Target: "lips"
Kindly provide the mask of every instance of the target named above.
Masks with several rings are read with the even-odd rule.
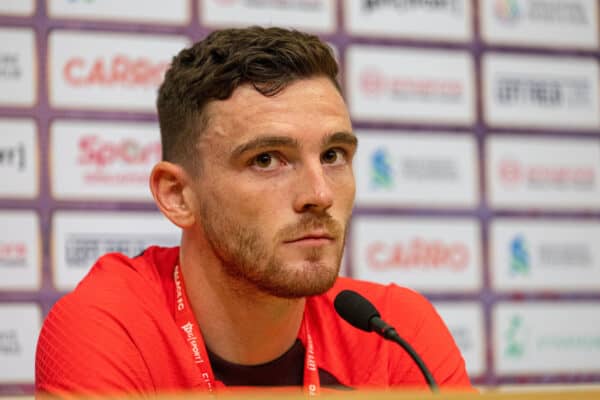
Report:
[[[311,232],[303,234],[290,240],[286,241],[286,243],[290,243],[306,241],[330,241],[335,240],[333,236],[327,232],[318,231],[320,232]]]

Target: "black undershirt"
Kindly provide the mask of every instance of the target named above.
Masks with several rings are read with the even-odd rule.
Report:
[[[281,356],[274,360],[263,364],[248,366],[231,363],[222,359],[207,348],[208,356],[216,379],[222,382],[227,386],[303,386],[303,381],[305,354],[305,349],[301,341],[297,339],[293,346]],[[326,371],[319,368],[320,385],[326,387],[344,388],[333,375]]]

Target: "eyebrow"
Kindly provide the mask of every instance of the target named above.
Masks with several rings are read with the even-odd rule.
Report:
[[[295,139],[283,136],[262,136],[237,146],[232,152],[232,156],[235,158],[249,151],[253,151],[259,149],[274,147],[293,147],[298,148],[300,145],[297,139]],[[325,136],[321,142],[321,146],[324,147],[336,143],[344,143],[356,147],[358,142],[357,138],[354,134],[347,132],[338,132]]]

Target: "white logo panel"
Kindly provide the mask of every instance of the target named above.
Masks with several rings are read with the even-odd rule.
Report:
[[[334,31],[336,23],[336,0],[205,0],[199,2],[200,16],[202,23],[211,26],[239,26],[258,25],[290,27],[309,31],[326,33]]]
[[[429,218],[379,217],[354,216],[352,223],[352,269],[354,278],[384,283],[394,283],[420,291],[441,292],[456,292],[475,291],[481,287],[482,272],[480,248],[481,243],[479,225],[475,219],[453,218],[437,219]]]
[[[461,352],[465,361],[467,371],[470,377],[480,376],[484,374],[486,369],[485,358],[486,346],[485,341],[483,312],[480,304],[471,302],[435,302],[435,307],[447,326]]]
[[[17,28],[0,28],[0,106],[5,106],[26,107],[33,106],[37,101],[37,51],[35,35],[33,29]]]
[[[35,121],[28,119],[20,119],[0,118],[0,179],[2,183],[0,187],[0,197],[11,198],[35,198],[38,194],[39,170],[37,128]]]
[[[394,206],[473,207],[477,205],[479,199],[478,180],[478,160],[475,139],[471,134],[441,134],[397,132],[358,131],[360,145],[354,162],[357,186],[356,206]]]
[[[483,56],[483,82],[484,112],[487,123],[491,125],[502,126],[555,128],[560,127],[571,129],[597,129],[600,125],[600,119],[598,95],[599,81],[599,70],[597,61],[591,58],[562,58],[543,56],[527,56],[492,53]]]
[[[544,290],[577,292],[582,291],[600,291],[600,223],[591,221],[559,220],[533,220],[512,218],[494,220],[491,225],[490,244],[491,266],[493,286],[499,290]]]
[[[600,143],[597,139],[581,139],[577,140],[548,138],[505,136],[495,135],[487,138],[486,147],[487,179],[488,201],[493,208],[581,209],[600,209]]]
[[[0,15],[30,16],[34,13],[35,9],[35,5],[34,0],[4,0],[0,2]]]
[[[53,123],[51,129],[51,182],[53,196],[60,199],[78,199],[85,198],[118,200],[147,201],[152,199],[148,185],[150,173],[155,163],[161,160],[160,132],[157,123],[107,122],[73,121],[61,120]]]
[[[25,290],[36,290],[40,288],[41,280],[41,249],[39,219],[37,214],[32,211],[5,210],[0,212],[0,256],[0,291]]]
[[[409,37],[417,39],[434,39],[452,41],[465,41],[472,38],[472,4],[470,0],[426,1],[380,1],[348,0],[344,1],[345,23],[347,31],[355,35],[402,37]]]
[[[35,350],[41,326],[41,312],[38,305],[31,303],[0,303],[0,383],[34,383],[34,375]]]
[[[447,123],[467,125],[474,121],[474,77],[473,61],[469,53],[461,51],[401,49],[393,47],[359,46],[350,46],[346,55],[346,65],[348,96],[350,112],[354,119],[373,121]]]
[[[564,1],[548,0],[498,0],[494,1],[480,1],[480,11],[482,36],[486,42],[516,45],[529,45],[590,48],[596,48],[598,44],[598,5],[597,0],[568,0]]]
[[[160,0],[129,0],[125,1],[115,0],[92,1],[78,0],[49,0],[47,4],[49,16],[53,18],[60,18],[98,20],[119,21],[150,22],[156,24],[181,25],[190,22],[190,0],[171,0],[167,2]]]
[[[53,31],[49,38],[49,94],[51,106],[61,108],[125,110],[154,112],[158,86],[162,83],[164,74],[173,56],[186,46],[188,41],[186,37],[166,35],[128,34],[97,32]]]
[[[119,252],[132,257],[137,255],[150,245],[174,246],[179,244],[180,230],[158,212],[72,212],[63,211],[54,213],[52,230],[53,248],[53,270],[55,287],[59,290],[65,291],[73,289],[86,274],[99,257],[110,252]]]
[[[494,342],[494,362],[495,370],[498,375],[524,375],[554,373],[570,374],[587,372],[596,374],[600,369],[600,302],[572,302],[539,302],[533,303],[511,302],[497,304],[493,310]]]

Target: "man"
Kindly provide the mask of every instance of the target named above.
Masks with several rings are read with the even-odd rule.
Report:
[[[338,292],[348,288],[364,294],[415,348],[442,387],[471,388],[462,357],[443,322],[425,298],[407,289],[337,278],[355,193],[352,159],[358,144],[337,81],[337,66],[329,48],[314,36],[280,28],[254,28],[217,31],[175,57],[160,89],[157,101],[164,157],[153,169],[149,183],[156,203],[161,212],[182,230],[181,247],[168,249],[152,247],[133,259],[114,253],[101,258],[74,292],[61,299],[50,313],[41,332],[36,361],[36,385],[38,392],[92,394],[138,393],[149,394],[177,391],[220,391],[233,386],[286,386],[316,394],[323,388],[401,387],[426,388],[424,380],[414,361],[401,348],[374,335],[358,330],[337,316],[332,304]]]

